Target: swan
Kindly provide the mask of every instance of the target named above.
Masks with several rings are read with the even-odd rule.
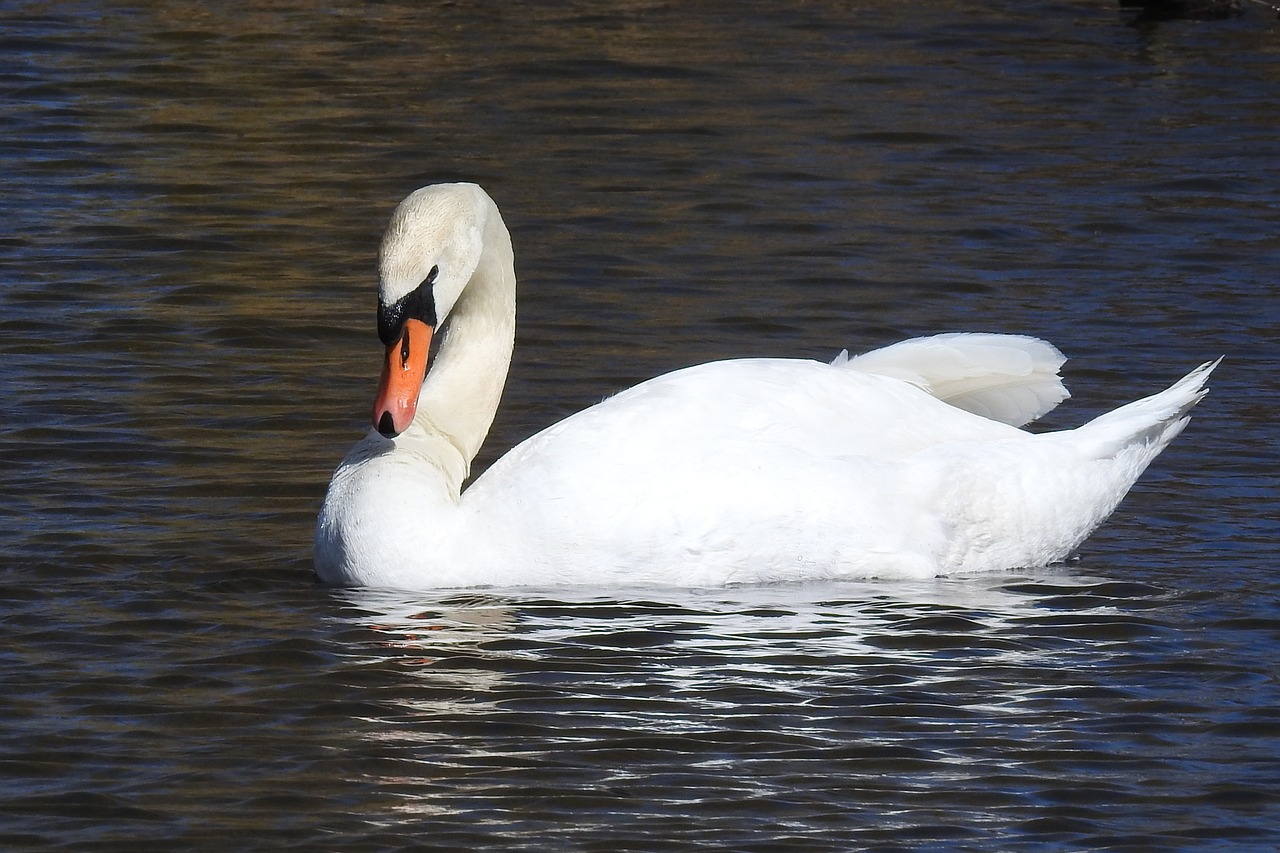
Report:
[[[514,346],[516,284],[511,237],[493,200],[475,183],[431,185],[411,193],[394,211],[379,252],[378,332],[387,349],[369,433],[340,461],[324,498],[314,537],[314,569],[321,582],[335,585],[415,589],[477,586],[655,584],[694,586],[847,578],[919,577],[1046,565],[1066,558],[1111,513],[1145,468],[1183,429],[1217,361],[1204,364],[1164,391],[1113,410],[1076,429],[1034,434],[1021,429],[1069,396],[1058,375],[1064,357],[1048,343],[1025,336],[964,333],[913,339],[833,363],[779,358],[725,360],[688,367],[644,382],[533,435],[508,452],[462,492],[464,481],[496,414]]]

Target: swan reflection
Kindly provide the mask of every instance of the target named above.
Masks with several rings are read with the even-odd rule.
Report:
[[[1126,654],[1162,589],[1074,576],[1064,569],[901,583],[852,583],[682,590],[678,589],[493,591],[449,595],[362,589],[335,592],[354,627],[348,653],[369,663],[378,677],[381,718],[365,720],[364,736],[395,759],[378,783],[397,794],[388,820],[456,813],[474,821],[505,820],[500,804],[528,798],[530,791],[622,791],[615,797],[670,797],[687,785],[704,785],[728,772],[743,784],[743,798],[771,795],[753,788],[760,766],[788,774],[808,762],[844,762],[845,772],[888,778],[916,774],[962,774],[997,741],[1005,752],[1033,742],[1067,753],[1073,744],[1059,742],[1062,714],[1075,714],[1105,658]]]

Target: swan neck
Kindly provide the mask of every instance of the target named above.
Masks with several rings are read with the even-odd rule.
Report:
[[[474,273],[462,292],[441,329],[441,342],[420,393],[415,425],[447,439],[463,460],[464,477],[490,429],[500,401],[513,350],[515,327],[515,277],[511,237],[495,206],[491,202],[484,231],[483,251]]]

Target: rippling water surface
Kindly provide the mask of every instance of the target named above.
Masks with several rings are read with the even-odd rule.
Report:
[[[1277,271],[1280,267],[1280,24],[1258,3],[1226,21],[1138,22],[1108,2],[801,4],[771,11],[718,3],[428,4],[0,3],[0,386],[5,404],[0,447],[0,674],[0,846],[13,850],[1269,850],[1280,833],[1276,430]],[[482,465],[527,434],[641,378],[711,357],[832,354],[955,328],[1037,334],[1062,347],[1075,397],[1051,418],[1063,427],[1166,385],[1198,363],[1227,354],[1192,424],[1075,560],[1053,569],[931,581],[753,588],[486,590],[430,594],[326,590],[310,579],[310,529],[332,466],[362,431],[379,359],[372,313],[375,245],[392,206],[413,187],[447,178],[477,180],[497,199],[514,233],[522,291],[516,362]]]

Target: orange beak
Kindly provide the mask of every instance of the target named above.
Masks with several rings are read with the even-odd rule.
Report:
[[[406,322],[401,339],[387,347],[379,388],[374,403],[372,415],[373,426],[385,437],[392,438],[405,431],[411,423],[415,415],[419,393],[427,370],[428,358],[433,331],[432,327],[418,320],[411,319]]]

